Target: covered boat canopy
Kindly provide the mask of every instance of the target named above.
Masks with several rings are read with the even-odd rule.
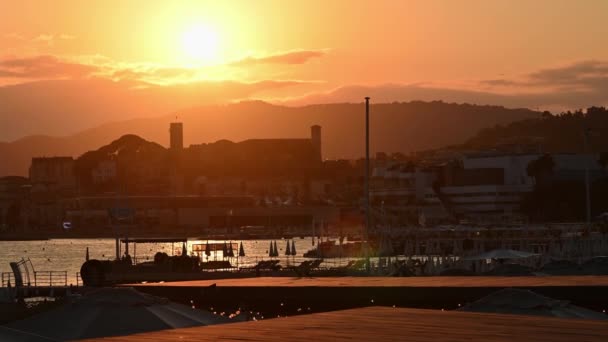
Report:
[[[126,242],[131,243],[184,243],[188,241],[188,239],[186,238],[130,238],[126,239],[125,238],[121,239],[122,244]]]
[[[498,259],[520,259],[527,258],[535,256],[539,256],[539,254],[532,253],[523,251],[519,251],[510,249],[498,249],[480,254],[476,256],[466,257],[465,260],[475,260]]]
[[[234,249],[238,248],[238,244],[235,242],[230,242],[230,244],[223,242],[225,243],[219,243],[215,242],[217,243],[207,243],[193,244],[192,247],[193,252],[197,253],[208,252],[206,251],[213,252],[224,251],[224,248],[226,248],[226,253],[230,247]]]

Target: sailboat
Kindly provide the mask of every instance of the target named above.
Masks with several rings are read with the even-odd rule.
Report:
[[[232,247],[232,243],[231,240],[228,247],[228,251],[227,255],[228,257],[232,257],[236,256],[234,254],[233,245]]]
[[[245,257],[245,253],[242,241],[240,244],[239,253],[239,257]]]
[[[274,241],[274,255],[272,256],[277,257],[279,256],[279,254],[277,246],[276,241]]]
[[[289,241],[290,240],[287,240],[286,245],[285,251],[285,255],[288,256],[292,255],[290,246]]]

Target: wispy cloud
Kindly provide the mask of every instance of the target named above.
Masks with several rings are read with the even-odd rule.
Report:
[[[2,36],[2,37],[6,39],[17,40],[25,40],[25,37],[21,34],[14,32],[10,32],[12,33],[7,33]]]
[[[121,67],[114,70],[109,74],[109,77],[115,80],[134,80],[157,84],[178,83],[182,83],[188,80],[195,80],[198,70],[190,68],[171,67],[151,66],[133,66],[129,67]]]
[[[58,38],[62,40],[72,40],[76,38],[75,36],[67,34],[61,34],[57,35]]]
[[[45,44],[51,46],[55,44],[58,41],[72,40],[76,37],[68,34],[61,33],[63,34],[52,34],[44,33],[46,34],[41,34],[31,39],[32,42]]]
[[[264,64],[286,64],[290,65],[297,64],[304,64],[315,58],[321,58],[327,54],[327,50],[296,50],[264,56],[250,56],[231,63],[231,65],[238,66],[246,66]]]
[[[583,91],[605,91],[603,87],[608,80],[608,61],[592,60],[584,60],[547,68],[543,68],[520,77],[514,78],[493,79],[480,81],[480,84],[490,86],[501,87],[524,88],[538,88],[542,89],[551,88],[577,89]]]
[[[498,105],[544,109],[556,111],[589,107],[595,105],[608,106],[608,61],[586,60],[548,68],[544,68],[518,77],[481,80],[460,85],[440,84],[402,84],[398,83],[373,85],[346,85],[329,91],[312,93],[304,96],[291,98],[281,103],[292,105],[302,105],[315,103],[360,102],[366,96],[371,96],[375,102],[410,101],[419,100],[427,101],[440,100],[451,102]]]
[[[55,37],[54,35],[48,34],[41,34],[32,39],[33,42],[37,42],[44,43],[48,45],[52,45],[54,43]]]
[[[54,46],[58,42],[62,41],[66,41],[76,39],[76,37],[70,34],[62,33],[41,33],[34,36],[27,36],[23,34],[16,32],[13,32],[4,34],[0,37],[8,40],[12,40],[16,44],[23,44],[37,46],[43,45],[46,46]]]
[[[48,55],[42,55],[33,57],[10,58],[0,59],[0,78],[46,79],[69,78],[80,78],[92,75],[94,73],[99,71],[98,67],[62,60],[54,56]]]

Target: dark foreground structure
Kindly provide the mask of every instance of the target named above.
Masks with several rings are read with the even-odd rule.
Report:
[[[530,290],[538,294],[559,300],[567,301],[575,305],[601,312],[608,309],[608,299],[605,295],[608,290],[608,276],[533,276],[517,277],[476,276],[472,277],[330,277],[308,278],[270,277],[135,284],[126,285],[146,293],[184,303],[194,302],[197,307],[206,308],[219,312],[232,312],[238,309],[283,316],[376,305],[447,310],[457,309],[499,290],[507,288],[516,288]]]
[[[275,319],[259,322],[246,322],[220,326],[214,326],[168,330],[150,333],[88,341],[131,341],[215,341],[219,340],[276,341],[371,341],[490,341],[605,341],[608,334],[608,326],[604,321],[582,320],[496,314],[485,314],[462,312],[379,307],[364,308]]]

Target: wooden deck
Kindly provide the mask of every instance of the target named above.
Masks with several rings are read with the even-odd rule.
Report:
[[[330,277],[308,278],[276,277],[265,277],[184,281],[175,282],[136,284],[128,284],[124,286],[147,287],[207,287],[214,284],[218,287],[497,287],[501,288],[508,287],[544,287],[567,286],[608,286],[608,276],[535,276],[513,277],[476,276],[474,277]]]
[[[461,341],[483,341],[487,342],[500,341],[545,341],[549,342],[572,341],[606,341],[608,337],[608,322],[602,321],[550,318],[531,316],[508,315],[429,310],[376,307],[364,308],[273,319],[269,320],[170,330],[110,338],[89,340],[90,341],[129,341],[133,342],[164,341],[206,341],[229,340],[269,342],[274,341],[306,342],[317,341],[417,341],[424,342]]]

